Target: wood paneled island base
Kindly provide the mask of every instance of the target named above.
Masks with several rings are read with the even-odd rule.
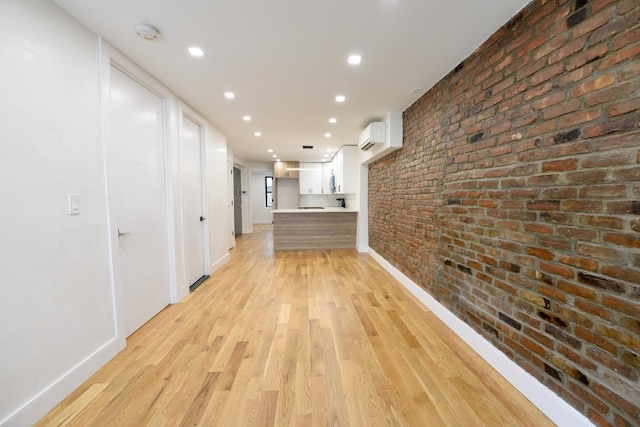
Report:
[[[274,241],[274,250],[318,250],[356,248],[357,211],[333,211],[322,212],[302,210],[298,212],[287,211],[283,212],[273,211],[274,225],[273,231]]]

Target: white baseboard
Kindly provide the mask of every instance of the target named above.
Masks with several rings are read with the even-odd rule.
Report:
[[[481,335],[451,312],[434,298],[372,249],[368,248],[368,252],[377,262],[441,320],[491,366],[538,408],[552,421],[560,427],[594,426],[590,421],[551,390],[546,387],[535,378],[510,359]]]
[[[230,254],[228,253],[214,262],[210,264],[210,269],[209,274],[211,275],[225,264],[230,261]]]
[[[270,225],[274,222],[271,220],[254,220],[253,223],[255,225]]]
[[[113,338],[92,354],[72,368],[13,413],[6,418],[0,421],[0,426],[5,427],[20,427],[32,425],[40,419],[48,412],[76,389],[115,356],[118,352],[117,338]]]

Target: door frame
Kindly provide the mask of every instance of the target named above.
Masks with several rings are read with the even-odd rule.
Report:
[[[208,193],[207,185],[206,138],[206,131],[205,120],[197,113],[182,102],[178,102],[178,125],[180,144],[178,144],[178,157],[180,160],[180,180],[179,184],[176,188],[178,192],[179,206],[177,218],[177,224],[180,224],[177,238],[177,242],[186,243],[184,228],[184,210],[182,188],[182,160],[183,156],[182,143],[182,130],[185,117],[197,125],[200,129],[200,147],[201,181],[202,215],[206,218],[203,231],[204,234],[203,239],[204,275],[210,275],[211,271],[210,252],[210,222],[208,205],[206,196]],[[181,273],[178,279],[178,300],[189,293],[189,287],[192,283],[188,283],[186,261],[186,246],[182,243],[180,246],[178,263]]]
[[[176,255],[174,184],[171,174],[174,156],[170,148],[175,146],[175,127],[176,117],[170,113],[177,110],[170,107],[171,92],[156,80],[103,39],[99,37],[99,83],[101,140],[104,157],[103,174],[106,191],[108,235],[110,275],[112,290],[112,306],[115,320],[114,329],[118,352],[126,347],[126,335],[124,325],[124,296],[119,257],[119,246],[117,226],[118,222],[114,191],[115,185],[114,170],[115,163],[110,131],[111,120],[110,115],[110,106],[111,66],[113,66],[162,99],[163,126],[162,131],[164,162],[165,200],[167,236],[167,270],[169,287],[168,292],[170,303],[177,302]]]

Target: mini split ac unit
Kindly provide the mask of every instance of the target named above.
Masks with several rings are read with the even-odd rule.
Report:
[[[376,144],[383,144],[385,141],[385,122],[371,122],[365,129],[360,136],[359,141],[359,146],[361,150],[366,151],[372,148]]]

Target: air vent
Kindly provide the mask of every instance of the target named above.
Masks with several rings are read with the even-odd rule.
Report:
[[[313,146],[307,145],[303,145],[302,148],[305,149],[313,149]]]

